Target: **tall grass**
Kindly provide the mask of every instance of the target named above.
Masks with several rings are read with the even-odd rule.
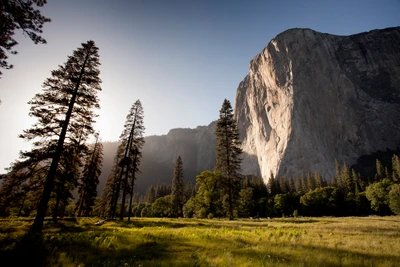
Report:
[[[58,224],[47,223],[42,236],[27,238],[25,234],[31,222],[12,220],[0,221],[0,258],[14,263],[25,263],[54,266],[212,266],[400,266],[400,217],[326,218],[299,218],[263,220],[240,220],[236,221],[156,218],[152,219],[136,218],[130,222],[111,221],[99,226],[94,226],[96,218],[80,219],[76,222],[65,222]]]

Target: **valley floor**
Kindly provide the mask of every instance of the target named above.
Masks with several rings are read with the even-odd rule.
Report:
[[[7,266],[98,266],[271,266],[400,266],[400,216],[391,217],[305,218],[290,218],[228,221],[215,219],[209,220],[153,218],[134,218],[131,222],[109,221],[100,226],[95,226],[96,218],[83,218],[76,221],[63,221],[58,224],[47,222],[42,236],[25,236],[31,221],[16,219],[0,220],[0,266]]]

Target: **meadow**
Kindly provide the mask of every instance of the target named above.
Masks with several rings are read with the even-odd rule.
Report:
[[[32,221],[13,218],[0,220],[0,266],[7,266],[110,266],[139,266],[143,267],[152,266],[400,266],[400,216],[389,217],[303,218],[286,218],[251,220],[224,220],[149,218],[134,218],[131,222],[109,221],[100,226],[95,226],[96,218],[86,218],[66,220],[55,224],[47,220],[42,235],[26,235]]]

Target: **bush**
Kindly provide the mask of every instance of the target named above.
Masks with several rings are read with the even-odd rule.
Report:
[[[167,196],[158,198],[152,205],[153,215],[159,217],[167,217],[171,216],[172,212],[172,208],[171,197],[170,195]]]
[[[191,218],[195,215],[196,209],[196,205],[195,198],[192,197],[187,201],[183,207],[183,216],[186,218]]]
[[[366,188],[366,195],[367,199],[371,202],[371,208],[375,211],[380,215],[390,214],[389,203],[389,193],[391,185],[391,183],[388,179],[384,179],[380,182],[374,183],[370,185]]]
[[[295,202],[295,198],[289,193],[284,193],[286,194],[279,194],[275,195],[274,200],[274,205],[275,211],[280,213],[283,215],[282,216],[291,214],[296,204]]]
[[[389,206],[392,212],[397,215],[400,215],[400,184],[393,184],[389,193]]]
[[[298,216],[298,210],[294,210],[293,215],[294,218],[297,218]]]
[[[147,204],[142,210],[141,213],[141,217],[152,217],[153,215],[152,206],[151,204]]]
[[[331,215],[336,213],[338,200],[339,200],[339,194],[338,189],[330,186],[328,187],[318,188],[314,190],[307,193],[300,198],[300,203],[305,207],[304,211],[309,215],[316,216]]]
[[[196,213],[196,217],[199,218],[206,218],[208,210],[206,208],[202,208]]]
[[[248,187],[244,189],[243,189],[239,192],[238,211],[238,217],[245,218],[247,218],[251,216],[254,209],[255,203],[253,199],[253,189],[249,187]]]

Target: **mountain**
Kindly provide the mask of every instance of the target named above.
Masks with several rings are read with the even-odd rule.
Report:
[[[400,27],[367,32],[349,36],[339,36],[321,33],[308,29],[290,29],[280,34],[270,41],[266,48],[251,61],[249,73],[239,85],[236,95],[234,109],[240,133],[243,139],[243,150],[247,153],[241,167],[247,173],[256,173],[259,169],[266,182],[271,172],[278,176],[299,174],[309,171],[320,172],[326,180],[335,174],[335,160],[349,164],[354,164],[360,156],[371,154],[379,150],[398,149],[400,139]]]
[[[178,156],[182,157],[184,172],[184,182],[191,182],[194,186],[196,176],[205,170],[212,170],[215,163],[215,149],[216,141],[215,132],[216,122],[213,122],[207,126],[199,126],[195,129],[183,128],[173,129],[166,135],[152,136],[145,137],[145,143],[142,151],[143,155],[140,167],[142,173],[138,175],[136,182],[135,191],[145,193],[149,185],[153,184],[162,183],[171,184],[173,171],[176,160]],[[103,142],[104,152],[104,156],[102,173],[99,179],[98,194],[101,194],[108,176],[110,173],[117,148],[119,142]]]
[[[400,27],[396,27],[348,36],[339,36],[321,33],[308,29],[290,29],[276,36],[250,63],[249,73],[239,85],[236,94],[234,109],[244,152],[241,173],[248,175],[262,175],[266,183],[271,172],[275,175],[299,175],[309,171],[320,172],[326,180],[335,175],[335,160],[351,165],[355,164],[366,155],[372,155],[380,151],[398,150],[400,142],[400,72]],[[176,158],[180,155],[183,160],[185,182],[195,183],[195,178],[201,171],[213,168],[215,160],[215,131],[216,121],[207,126],[200,126],[194,129],[173,129],[166,135],[145,137],[141,168],[143,173],[138,176],[135,190],[144,193],[150,184],[165,183],[170,184]],[[98,192],[100,193],[109,174],[118,143],[104,143],[104,165]]]

